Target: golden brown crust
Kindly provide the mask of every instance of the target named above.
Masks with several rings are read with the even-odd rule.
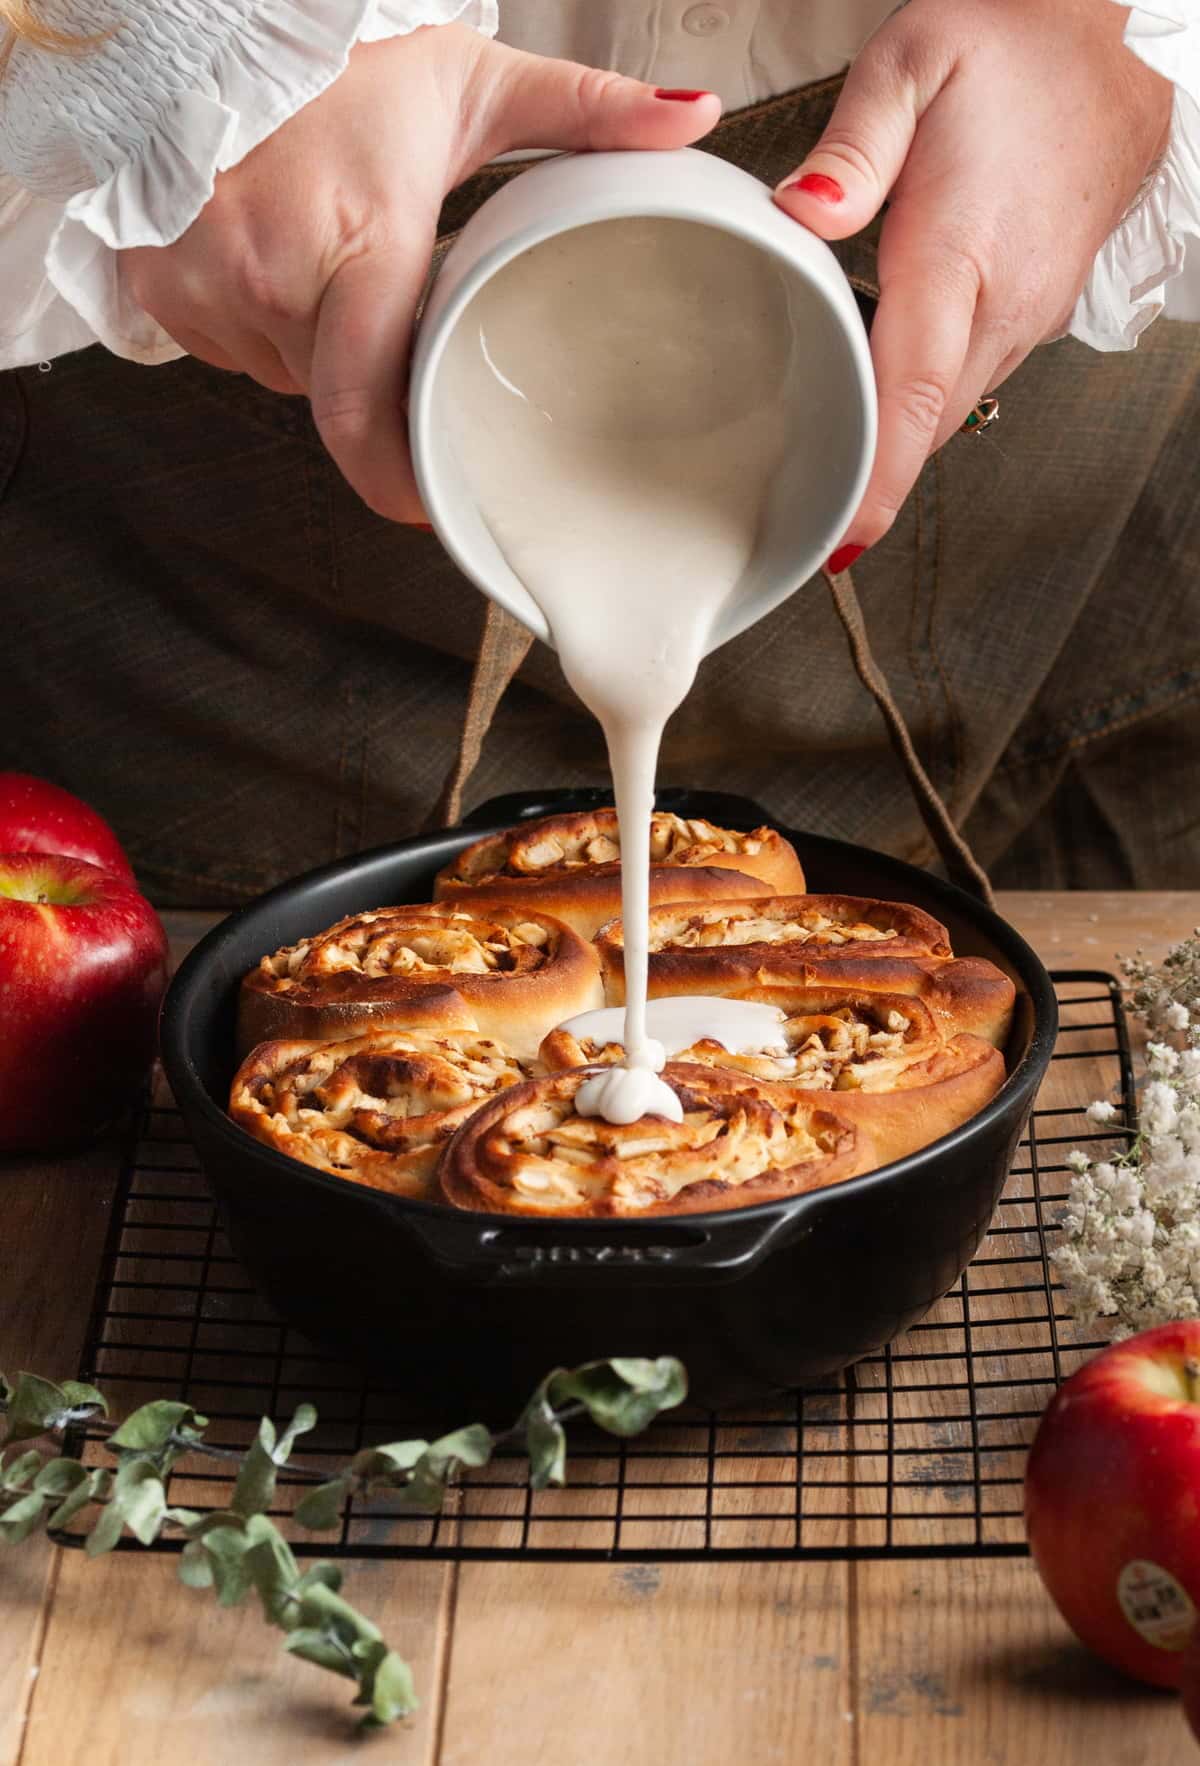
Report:
[[[759,985],[770,978],[798,979],[812,972],[818,979],[824,964],[849,957],[865,962],[887,957],[949,957],[952,953],[946,928],[923,911],[909,905],[849,896],[808,894],[699,904],[681,903],[652,908],[650,919],[650,986],[652,995],[698,992],[723,995],[740,982]],[[596,941],[604,968],[607,996],[618,1003],[623,998],[624,972],[623,926],[618,919],[601,928]]]
[[[241,984],[238,1031],[239,1053],[264,1040],[298,1037],[321,1041],[361,1035],[372,1029],[468,1029],[500,1037],[520,1055],[532,1055],[550,1027],[599,1003],[602,993],[595,950],[573,930],[545,913],[506,905],[488,909],[444,903],[386,908],[351,916],[301,942],[266,956]]]
[[[788,1010],[797,993],[844,998],[847,992],[897,994],[918,998],[930,1010],[944,1041],[963,1033],[978,1036],[999,1048],[1006,1043],[1017,993],[1013,981],[986,958],[873,958],[852,956],[830,958],[818,964],[787,964],[795,973],[785,977],[764,966],[754,984],[726,989],[727,996],[757,1000]],[[698,975],[694,987],[676,984],[671,992],[710,992]]]
[[[528,1078],[528,1069],[498,1043],[472,1032],[439,1034],[377,1032],[354,1039],[329,1042],[275,1041],[260,1044],[242,1064],[231,1085],[229,1112],[234,1121],[254,1138],[288,1156],[349,1181],[409,1198],[430,1199],[439,1154],[454,1131],[489,1097]]]
[[[673,1061],[726,1068],[762,1080],[784,1083],[810,1091],[840,1092],[868,1085],[876,1089],[893,1082],[903,1068],[926,1060],[940,1049],[944,1038],[931,1012],[921,1000],[900,994],[849,993],[842,989],[785,989],[763,1001],[781,1010],[786,1053],[776,1048],[730,1050],[708,1038],[668,1054]],[[546,1037],[539,1052],[539,1063],[552,1073],[587,1065],[615,1065],[624,1058],[620,1042],[582,1041],[563,1027]]]
[[[1005,1084],[1006,1072],[1003,1056],[991,1044],[971,1035],[959,1035],[926,1059],[905,1067],[881,1090],[869,1084],[861,1089],[834,1093],[834,1108],[866,1130],[882,1165],[890,1163],[932,1143],[977,1115]]]
[[[638,1218],[706,1212],[782,1199],[844,1180],[878,1163],[867,1131],[841,1115],[836,1102],[718,1069],[672,1062],[662,1075],[680,1097],[686,1115],[679,1125],[654,1116],[626,1126],[577,1116],[572,1101],[589,1070],[556,1074],[526,1084],[487,1103],[468,1119],[446,1148],[439,1167],[439,1183],[446,1200],[458,1208],[543,1218]]]
[[[518,826],[475,842],[439,874],[434,891],[439,900],[467,900],[473,904],[530,903],[565,920],[586,938],[620,911],[620,850],[615,811],[604,809],[595,812],[568,814]],[[746,834],[722,829],[709,822],[656,812],[652,820],[651,903],[752,898],[775,891],[796,892],[804,888],[804,872],[792,845],[774,830],[762,827]]]

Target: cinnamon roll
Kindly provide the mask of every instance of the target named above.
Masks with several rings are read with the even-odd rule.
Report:
[[[471,1032],[432,1033],[383,1031],[337,1042],[277,1041],[261,1043],[241,1066],[232,1084],[228,1111],[235,1122],[258,1140],[299,1161],[348,1180],[409,1198],[430,1199],[439,1155],[452,1133],[488,1098],[527,1079],[529,1070],[499,1044]]]
[[[763,972],[791,974],[791,964],[814,965],[844,954],[875,960],[879,955],[948,957],[952,954],[947,929],[921,910],[908,905],[847,896],[807,894],[705,903],[680,902],[651,908],[649,942],[652,981],[670,981],[676,975],[691,980],[702,972],[713,980],[740,978],[753,981]],[[623,928],[619,919],[601,927],[597,940],[611,993],[623,976]],[[707,985],[702,991],[717,993],[722,989]]]
[[[832,998],[849,992],[901,994],[921,999],[933,1014],[944,1039],[965,1031],[1000,1046],[1008,1035],[1016,992],[1011,979],[985,958],[953,958],[946,928],[916,907],[851,897],[809,895],[697,905],[677,904],[651,909],[649,991],[652,998],[698,994],[773,1001],[773,988],[787,995],[799,987],[826,989]],[[619,919],[602,928],[597,940],[609,1003],[624,1003],[623,936]]]
[[[679,1051],[668,1050],[674,1060],[737,1071],[805,1093],[831,1093],[830,1106],[867,1130],[879,1164],[900,1158],[953,1130],[978,1112],[1002,1088],[1006,1075],[1004,1059],[992,1044],[968,1032],[947,1039],[926,1002],[901,994],[862,992],[851,994],[828,989],[776,988],[738,995],[776,1006],[780,1013],[781,1046],[729,1049],[708,1038]],[[542,1043],[541,1060],[553,1072],[585,1064],[612,1064],[624,1058],[620,1043],[597,1044],[559,1028]]]
[[[761,1046],[729,1048],[707,1036],[678,1049],[668,1045],[668,1057],[674,1061],[733,1069],[752,1077],[818,1091],[885,1088],[903,1068],[928,1059],[942,1047],[942,1036],[931,1012],[922,1001],[900,994],[847,994],[843,991],[799,988],[738,995],[775,1006],[780,1019],[778,1040]],[[614,1065],[625,1058],[622,1043],[577,1036],[562,1026],[543,1040],[539,1059],[549,1072],[567,1071],[584,1065]]]
[[[867,1131],[841,1114],[837,1103],[721,1069],[681,1063],[667,1065],[663,1076],[681,1100],[685,1117],[679,1125],[656,1116],[625,1126],[576,1114],[573,1100],[588,1070],[555,1074],[530,1082],[485,1103],[459,1129],[443,1153],[438,1176],[443,1197],[457,1208],[540,1217],[643,1217],[704,1212],[782,1199],[842,1181],[879,1163]]]
[[[382,1029],[471,1030],[501,1038],[520,1057],[533,1055],[546,1031],[565,1018],[598,1004],[602,996],[596,952],[572,928],[531,908],[444,903],[384,908],[348,917],[323,932],[266,956],[242,983],[237,1037],[242,1054],[260,1041],[299,1038],[323,1041]]]
[[[620,843],[615,810],[603,809],[595,812],[566,814],[519,826],[474,842],[437,876],[435,897],[476,906],[494,902],[527,903],[560,917],[587,939],[621,910]],[[657,812],[652,817],[650,898],[652,903],[758,897],[776,891],[794,894],[805,887],[803,868],[790,842],[766,826],[745,834],[721,829],[706,821]]]

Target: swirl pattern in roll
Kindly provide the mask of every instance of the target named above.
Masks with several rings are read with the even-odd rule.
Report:
[[[547,914],[523,907],[480,907],[447,903],[384,908],[351,916],[301,942],[267,955],[243,981],[239,1005],[239,1049],[244,1053],[259,1041],[298,1038],[318,1040],[357,1036],[371,1029],[471,1029],[499,1038],[520,1056],[532,1056],[546,1031],[566,1017],[600,1003],[602,992],[596,951],[572,929]]]
[[[786,1053],[766,1048],[729,1050],[714,1040],[703,1040],[672,1054],[674,1060],[741,1072],[807,1093],[832,1093],[831,1105],[868,1131],[879,1164],[900,1158],[952,1131],[978,1113],[1002,1087],[1007,1073],[1002,1055],[990,1042],[968,1032],[947,1036],[927,1004],[915,997],[897,994],[780,987],[738,994],[778,1008]],[[612,1064],[624,1058],[619,1042],[598,1046],[559,1028],[542,1043],[541,1060],[553,1072],[588,1064]]]
[[[696,994],[767,999],[764,989],[826,988],[835,992],[882,992],[915,996],[927,1003],[945,1036],[967,1031],[1000,1046],[1007,1036],[1016,995],[1012,980],[985,958],[954,958],[946,928],[922,910],[905,904],[834,895],[807,895],[707,904],[669,904],[651,910],[649,992],[653,998]],[[624,953],[621,921],[603,927],[597,939],[609,1004],[624,1003]]]
[[[230,1092],[229,1113],[235,1122],[259,1141],[292,1158],[349,1181],[417,1200],[434,1196],[434,1177],[439,1157],[449,1137],[486,1099],[529,1078],[528,1069],[498,1043],[472,1032],[408,1033],[383,1031],[335,1042],[273,1041],[258,1045],[236,1073]]]
[[[587,939],[621,910],[620,845],[615,810],[605,808],[594,812],[565,814],[486,836],[464,850],[439,876],[434,891],[439,900],[531,904],[566,921]],[[795,893],[805,887],[803,869],[791,844],[774,830],[764,827],[745,833],[722,829],[706,821],[657,812],[652,816],[650,897],[652,903],[759,897],[774,890]]]
[[[763,1001],[779,1010],[785,1052],[775,1047],[729,1049],[709,1037],[668,1053],[673,1061],[729,1068],[753,1077],[819,1091],[884,1087],[904,1067],[928,1058],[942,1046],[942,1036],[930,1010],[922,1001],[900,994],[848,994],[841,990],[781,989],[777,996]],[[540,1061],[550,1071],[564,1071],[587,1065],[614,1065],[625,1058],[622,1044],[579,1038],[563,1027],[551,1032],[541,1046]]]
[[[438,1181],[446,1200],[457,1208],[538,1217],[649,1217],[721,1210],[789,1197],[842,1181],[879,1163],[867,1129],[840,1113],[837,1103],[723,1069],[671,1062],[663,1073],[683,1104],[684,1120],[677,1124],[655,1116],[626,1126],[577,1115],[573,1101],[589,1070],[577,1070],[539,1078],[493,1099],[470,1116],[444,1150]]]

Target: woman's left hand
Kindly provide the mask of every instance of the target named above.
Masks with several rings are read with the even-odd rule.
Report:
[[[1002,383],[1038,344],[1063,333],[1103,243],[1133,205],[1169,138],[1173,89],[1123,45],[1128,10],[1110,0],[912,0],[871,38],[851,70],[829,127],[813,152],[776,192],[780,206],[828,240],[844,239],[865,227],[889,200],[879,253],[880,302],[871,337],[881,406],[878,454],[866,497],[834,562],[843,566],[887,533],[929,456],[959,429],[980,399]]]

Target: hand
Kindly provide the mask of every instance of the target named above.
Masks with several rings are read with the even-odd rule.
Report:
[[[378,513],[402,521],[423,520],[407,445],[405,399],[414,316],[430,265],[439,208],[446,193],[498,154],[523,147],[569,149],[680,148],[707,132],[719,117],[719,101],[710,94],[657,95],[653,87],[595,69],[519,53],[456,24],[356,48],[343,75],[218,181],[212,198],[176,244],[123,252],[120,269],[129,294],[189,353],[219,367],[244,372],[274,391],[308,394],[324,444],[354,488]]]
[[[890,198],[879,254],[880,302],[871,337],[880,399],[880,436],[875,468],[862,506],[836,558],[842,567],[888,531],[929,455],[955,434],[977,402],[1005,380],[1038,344],[1063,333],[1101,246],[1128,211],[1169,138],[1173,89],[1122,44],[1127,11],[1108,0],[913,0],[869,41],[852,69],[829,126],[810,157],[776,192],[780,206],[829,241],[860,231]]]

